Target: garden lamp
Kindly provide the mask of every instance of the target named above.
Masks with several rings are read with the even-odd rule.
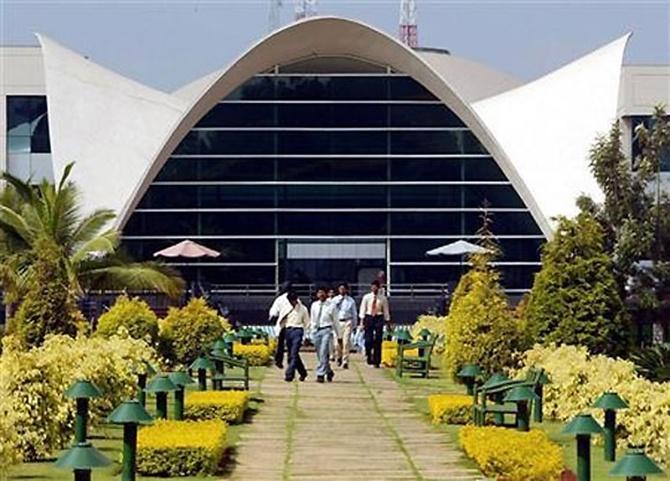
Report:
[[[195,381],[184,371],[178,371],[169,373],[168,377],[177,388],[175,391],[174,416],[174,420],[183,420],[184,416],[184,403],[185,389],[188,384],[191,384]]]
[[[517,414],[516,418],[517,422],[517,429],[520,431],[529,431],[529,403],[537,400],[538,396],[529,386],[518,386],[511,389],[505,397],[504,396],[503,402],[514,402],[517,406]]]
[[[587,414],[579,414],[572,419],[564,429],[563,433],[568,434],[572,434],[576,436],[577,446],[577,481],[591,481],[591,470],[590,447],[592,434],[602,434],[603,431],[601,427],[591,415]]]
[[[140,403],[138,400],[129,400],[121,403],[108,417],[108,422],[115,424],[123,425],[123,444],[122,467],[122,481],[135,481],[136,469],[137,437],[138,425],[151,423],[153,418]]]
[[[427,341],[430,337],[432,334],[430,330],[426,328],[424,328],[419,332],[419,336],[422,340]]]
[[[476,378],[482,374],[480,367],[474,364],[468,363],[463,366],[461,370],[457,373],[457,377],[466,385],[467,390],[467,394],[471,395],[474,394],[474,386],[476,382]]]
[[[94,384],[87,380],[78,380],[68,388],[65,394],[66,398],[75,399],[76,403],[75,434],[75,443],[85,443],[87,436],[87,430],[89,403],[89,398],[96,398],[102,396],[101,392]]]
[[[224,335],[223,339],[225,344],[224,349],[224,350],[229,356],[233,356],[234,352],[234,349],[235,335],[233,332],[229,332]]]
[[[146,400],[146,394],[144,390],[146,388],[146,384],[148,376],[154,376],[156,373],[156,371],[150,363],[145,360],[141,362],[141,366],[136,370],[137,379],[137,383],[138,389],[137,398],[142,406],[145,406]]]
[[[74,471],[74,481],[90,481],[91,477],[91,470],[97,468],[107,466],[111,463],[105,456],[92,446],[90,442],[81,442],[76,444],[67,451],[55,462],[55,466],[62,469],[69,468]]]
[[[237,336],[241,343],[241,344],[245,345],[249,344],[251,339],[252,339],[253,335],[247,328],[243,328],[238,332]]]
[[[540,423],[543,421],[543,395],[544,385],[549,384],[550,380],[543,370],[540,375],[537,383],[534,390],[537,397],[536,401],[533,406],[533,421]]]
[[[616,460],[616,410],[628,408],[628,404],[615,392],[605,392],[597,399],[593,406],[604,410],[604,460],[612,462]]]
[[[410,342],[411,341],[411,337],[410,333],[406,330],[404,329],[396,328],[395,333],[394,331],[394,336],[398,344],[399,345],[406,344]]]
[[[663,472],[644,452],[643,448],[630,448],[629,450],[610,472],[610,476],[625,476],[628,481],[646,481],[647,475],[662,474]]]
[[[158,374],[151,379],[146,388],[146,392],[155,393],[156,397],[156,417],[162,419],[167,419],[167,396],[169,392],[176,391],[178,388],[169,378],[167,374]]]
[[[214,366],[210,360],[206,357],[200,356],[190,365],[189,369],[196,371],[199,385],[199,390],[204,391],[207,389],[207,371],[213,369]]]

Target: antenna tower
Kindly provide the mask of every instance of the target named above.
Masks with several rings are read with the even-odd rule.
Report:
[[[295,20],[297,21],[305,18],[310,17],[317,15],[317,0],[295,0]]]
[[[417,6],[415,0],[401,0],[400,13],[399,36],[400,41],[412,48],[417,48],[418,46]]]

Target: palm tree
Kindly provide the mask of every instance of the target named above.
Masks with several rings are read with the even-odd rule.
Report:
[[[31,276],[32,251],[40,240],[47,239],[60,247],[63,256],[62,260],[72,289],[80,296],[92,289],[154,290],[175,298],[181,293],[184,286],[183,281],[175,271],[161,264],[153,262],[131,262],[117,252],[120,241],[120,231],[106,226],[115,218],[114,212],[108,209],[99,209],[82,216],[78,188],[68,179],[74,164],[68,164],[57,186],[45,180],[36,186],[15,177],[7,173],[2,173],[2,179],[8,184],[0,196],[0,285],[4,291],[6,304],[17,303]]]

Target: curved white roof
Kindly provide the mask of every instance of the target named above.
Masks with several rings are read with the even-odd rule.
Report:
[[[66,163],[75,161],[74,178],[81,187],[87,208],[108,207],[120,213],[118,224],[123,226],[153,179],[187,133],[219,100],[256,73],[266,71],[275,65],[290,63],[316,56],[348,56],[386,65],[410,75],[454,111],[482,142],[517,190],[545,235],[551,235],[548,218],[557,213],[570,214],[575,195],[584,192],[593,194],[594,181],[590,180],[587,152],[597,133],[605,131],[615,116],[621,58],[627,36],[539,80],[473,104],[472,100],[514,87],[515,80],[474,63],[446,55],[415,52],[388,35],[360,22],[334,17],[315,17],[291,25],[271,34],[253,46],[227,68],[199,79],[171,94],[160,92],[128,79],[97,65],[41,35],[44,55],[54,171],[57,177]],[[478,79],[468,86],[468,78],[479,75]]]

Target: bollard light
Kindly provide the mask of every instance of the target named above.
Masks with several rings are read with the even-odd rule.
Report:
[[[151,393],[155,393],[156,397],[156,417],[162,419],[167,419],[167,396],[169,392],[177,391],[177,386],[170,380],[167,374],[158,374],[151,379],[146,388],[146,392]]]
[[[135,371],[135,373],[137,376],[137,398],[142,406],[145,406],[146,402],[146,395],[145,390],[148,377],[156,375],[156,371],[150,363],[145,360],[143,360],[140,365]]]
[[[190,365],[189,369],[197,372],[197,377],[199,386],[199,390],[204,391],[207,389],[207,371],[213,369],[214,366],[210,360],[204,356],[200,356]]]
[[[394,336],[398,344],[399,345],[406,344],[410,342],[411,340],[411,334],[405,329],[396,328],[394,332]]]
[[[253,337],[253,335],[248,328],[243,328],[238,331],[237,336],[237,337],[240,341],[240,343],[244,345],[248,345]]]
[[[74,445],[67,451],[55,462],[55,467],[63,469],[72,469],[74,474],[74,481],[90,481],[91,477],[91,470],[109,465],[111,462],[105,456],[92,446],[90,442],[82,442]]]
[[[236,336],[233,332],[229,332],[224,335],[223,339],[224,343],[224,347],[223,349],[228,355],[232,357],[234,354],[234,344]]]
[[[191,384],[195,381],[184,371],[169,372],[169,378],[177,388],[175,391],[174,416],[174,420],[183,420],[184,414],[184,403],[185,389],[188,384]]]
[[[147,424],[153,421],[152,417],[140,403],[138,400],[129,400],[121,403],[108,417],[108,422],[115,424],[123,425],[123,443],[122,466],[122,473],[121,477],[122,481],[135,481],[136,471],[137,435],[139,424]]]
[[[630,448],[629,450],[615,466],[610,472],[610,476],[625,476],[628,481],[646,481],[647,475],[663,474],[662,470],[647,456],[642,448]]]
[[[604,460],[612,462],[616,460],[616,410],[628,408],[628,404],[617,394],[613,392],[605,392],[594,403],[593,407],[604,410]]]
[[[75,443],[84,443],[87,438],[88,410],[89,410],[89,399],[93,398],[102,397],[100,390],[94,384],[87,380],[78,380],[68,388],[65,394],[66,398],[75,399],[76,403],[75,434]]]
[[[524,432],[529,430],[529,403],[537,400],[537,396],[531,388],[526,386],[518,386],[511,389],[505,397],[504,396],[503,402],[514,402],[517,406],[517,414],[516,418],[517,422],[517,429]]]
[[[577,481],[591,481],[591,466],[590,447],[592,434],[602,434],[603,431],[601,427],[591,415],[585,414],[579,414],[572,419],[564,429],[563,433],[568,434],[572,434],[576,436],[577,448]]]
[[[477,377],[481,376],[482,372],[479,366],[469,363],[463,366],[461,370],[457,373],[457,377],[466,385],[467,394],[472,395],[474,394],[474,386],[476,382]]]

